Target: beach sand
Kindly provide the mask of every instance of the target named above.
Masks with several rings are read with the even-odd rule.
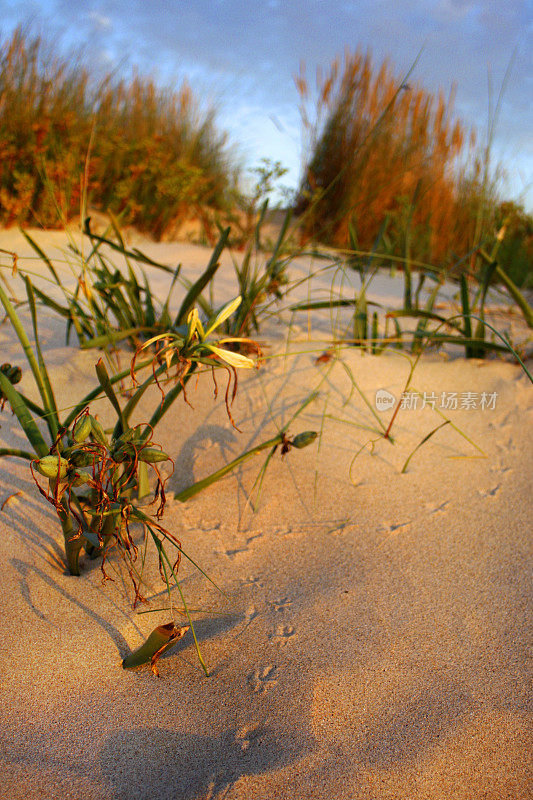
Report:
[[[137,613],[169,605],[152,555],[147,569],[150,603],[135,609],[119,563],[109,565],[111,580],[104,584],[98,562],[86,562],[80,579],[65,574],[60,530],[51,507],[38,495],[25,461],[0,459],[0,505],[8,499],[0,516],[2,684],[0,795],[5,798],[228,800],[499,800],[531,797],[531,581],[533,389],[522,369],[508,360],[471,360],[428,353],[418,363],[412,386],[441,400],[442,393],[474,393],[477,407],[442,411],[452,420],[415,453],[404,475],[401,466],[422,438],[444,420],[432,407],[400,410],[393,429],[394,446],[370,431],[377,423],[339,362],[316,365],[329,322],[304,315],[294,323],[287,346],[285,328],[272,323],[260,339],[268,345],[264,367],[240,375],[239,390],[232,412],[240,433],[230,425],[221,392],[215,402],[209,374],[187,392],[192,408],[179,399],[154,434],[177,465],[167,487],[170,496],[276,432],[314,389],[320,393],[289,429],[322,431],[320,440],[308,449],[273,456],[254,513],[247,498],[263,462],[261,455],[184,505],[170,498],[163,522],[223,593],[184,560],[179,573],[191,608],[210,678],[201,671],[190,632],[159,663],[159,679],[146,666],[126,672],[120,662],[157,625],[169,621],[171,612]],[[95,386],[95,354],[64,345],[64,324],[43,310],[41,325],[44,348],[59,403],[69,405]],[[378,357],[346,348],[341,355],[371,402],[380,388],[400,398],[410,367],[405,355],[391,350]],[[147,251],[194,276],[208,262],[210,251],[185,244],[146,245]],[[0,327],[1,361],[21,360],[8,323]],[[8,409],[0,417],[1,442],[23,443]],[[28,255],[28,249],[18,233],[0,232],[0,247]],[[217,283],[222,301],[235,291],[227,256]],[[64,234],[46,233],[39,240],[48,248],[65,245]],[[158,397],[157,389],[138,409],[137,421],[145,420]],[[400,284],[383,280],[376,291],[387,298]],[[493,395],[493,407],[480,408],[482,394]],[[112,421],[105,402],[94,409]],[[387,425],[392,409],[376,413]],[[21,386],[32,386],[27,370]]]

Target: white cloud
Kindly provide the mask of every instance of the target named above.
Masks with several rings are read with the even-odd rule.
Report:
[[[87,14],[88,20],[92,23],[94,27],[100,30],[110,30],[112,26],[112,22],[111,18],[102,14],[97,11],[92,11]]]

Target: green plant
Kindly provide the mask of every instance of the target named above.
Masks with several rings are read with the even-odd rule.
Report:
[[[135,348],[144,341],[163,332],[180,330],[194,304],[198,304],[207,319],[216,316],[219,310],[213,303],[213,280],[220,265],[220,256],[229,243],[230,227],[223,229],[205,270],[196,281],[191,281],[182,274],[181,264],[174,269],[152,259],[136,248],[131,249],[126,246],[117,220],[110,214],[111,223],[103,236],[92,232],[89,217],[85,221],[84,231],[92,245],[86,254],[71,241],[69,249],[74,258],[73,270],[77,279],[74,291],[68,288],[50,259],[29,233],[22,231],[24,237],[45,265],[52,281],[62,292],[64,304],[52,298],[47,292],[34,288],[35,295],[40,302],[65,319],[67,327],[67,342],[71,331],[75,328],[81,348],[114,349],[119,343],[127,340]],[[261,253],[260,237],[267,207],[265,203],[253,235],[242,259],[232,258],[241,303],[235,313],[224,319],[222,330],[229,336],[236,337],[232,347],[249,346],[240,340],[258,332],[265,316],[270,313],[274,302],[281,300],[288,283],[287,266],[292,256],[286,244],[292,212],[287,212],[272,252],[267,257]],[[170,275],[170,285],[164,301],[156,297],[142,265],[161,270]],[[176,314],[170,314],[171,302],[177,283],[186,291]],[[124,258],[124,267],[120,270],[111,259],[109,251]],[[141,268],[142,279],[138,278],[134,265]]]
[[[124,499],[129,503],[132,489],[138,489],[141,497],[147,493],[146,464],[154,465],[169,457],[153,447],[152,436],[154,428],[181,392],[199,364],[203,363],[213,369],[221,365],[231,369],[253,366],[253,362],[245,356],[225,350],[219,341],[206,338],[239,305],[239,298],[226,306],[203,333],[196,310],[191,311],[183,333],[166,337],[165,346],[150,359],[139,362],[134,357],[130,370],[110,378],[102,360],[95,366],[99,387],[77,403],[64,419],[60,415],[39,342],[35,298],[31,281],[26,277],[25,282],[32,323],[35,345],[33,349],[16,310],[0,285],[0,299],[27,358],[40,395],[42,406],[35,403],[14,387],[21,377],[19,368],[6,365],[0,370],[0,386],[3,401],[9,402],[34,452],[3,448],[0,455],[14,455],[30,459],[40,473],[49,479],[50,499],[57,511],[63,528],[68,566],[73,575],[79,573],[79,553],[85,538],[94,546],[102,544],[99,536],[94,537],[94,525],[85,523],[87,515],[96,516],[98,532],[104,527],[119,542],[124,509],[120,504]],[[175,385],[167,391],[146,425],[131,428],[130,419],[142,396],[155,381],[160,388],[175,367]],[[117,416],[117,421],[109,437],[89,411],[89,405],[101,392],[106,394]],[[136,387],[123,409],[112,386],[129,373],[134,378]],[[89,486],[92,493],[92,512],[86,502],[81,514],[81,502],[75,490],[79,486]],[[151,368],[148,376],[139,384],[135,374],[147,366]],[[33,415],[46,423],[49,438],[47,442]],[[157,497],[164,488],[158,484]],[[133,516],[141,512],[133,508]]]
[[[501,268],[516,286],[528,289],[533,289],[533,216],[525,212],[523,208],[515,203],[507,202],[499,205],[496,211],[496,230],[502,231],[501,238],[502,239],[498,254],[498,260]]]
[[[417,354],[429,344],[437,347],[445,343],[463,347],[467,358],[482,358],[491,352],[503,354],[512,352],[507,343],[503,344],[492,335],[489,339],[485,333],[493,328],[485,324],[485,306],[490,291],[501,297],[508,295],[520,310],[528,326],[533,327],[533,311],[525,296],[504,272],[498,262],[499,249],[504,233],[503,229],[496,237],[490,253],[480,246],[479,255],[484,268],[474,274],[463,269],[459,274],[459,294],[462,313],[445,315],[436,312],[435,307],[446,284],[452,285],[452,274],[460,265],[456,263],[445,269],[411,259],[408,248],[404,257],[394,257],[389,253],[387,234],[389,222],[387,217],[379,230],[371,251],[361,250],[354,228],[349,227],[350,248],[322,256],[330,263],[319,271],[323,275],[329,270],[334,275],[329,299],[303,301],[289,306],[293,313],[312,310],[330,310],[334,341],[347,343],[378,354],[388,347],[404,348],[409,346],[413,354]],[[373,281],[386,263],[403,264],[403,292],[404,304],[402,308],[388,308],[383,304],[367,299]],[[333,313],[343,309],[351,310],[351,322],[343,329],[339,329],[338,320]],[[416,327],[413,331],[399,326],[402,319],[417,319]],[[434,284],[421,308],[422,289],[429,281]],[[351,279],[353,272],[359,277],[360,287],[356,290]],[[414,293],[412,277],[416,268],[418,284]],[[501,281],[506,290],[494,285],[494,281]]]
[[[174,270],[151,259],[140,251],[127,250],[116,220],[111,216],[111,227],[116,237],[116,242],[105,236],[98,236],[91,231],[89,218],[85,222],[85,231],[91,240],[91,249],[86,255],[71,242],[70,249],[77,261],[76,288],[73,292],[66,287],[50,259],[26,231],[21,232],[50,272],[51,279],[60,289],[65,300],[65,306],[51,298],[49,294],[34,287],[35,296],[46,306],[66,320],[68,342],[70,331],[75,328],[81,348],[114,349],[118,343],[128,340],[135,349],[143,341],[163,331],[178,329],[186,323],[187,316],[196,302],[201,302],[201,292],[212,279],[219,266],[219,258],[227,242],[230,228],[222,232],[204,273],[193,283],[185,281],[187,290],[176,315],[171,316],[170,305],[173,292],[180,278],[181,264]],[[142,269],[142,281],[138,280],[131,261],[148,264],[172,275],[166,298],[162,301],[155,297],[146,274]],[[103,244],[122,255],[125,261],[126,274],[115,266],[107,255],[102,252]]]
[[[281,300],[288,283],[287,266],[294,254],[285,252],[287,237],[292,215],[290,210],[286,213],[272,252],[267,259],[261,252],[261,230],[269,204],[265,200],[257,224],[241,262],[233,259],[234,268],[242,303],[236,315],[226,321],[225,332],[229,335],[246,337],[259,332],[262,320],[276,300]],[[211,310],[207,304],[206,310]]]
[[[205,575],[192,558],[182,550],[180,540],[159,523],[165,509],[165,479],[158,468],[161,462],[172,461],[153,437],[154,428],[181,393],[185,396],[186,384],[200,364],[210,369],[224,367],[234,378],[233,398],[237,385],[236,369],[253,367],[252,359],[224,348],[231,338],[214,339],[212,335],[239,306],[240,297],[229,303],[203,327],[195,307],[190,311],[180,333],[172,332],[150,339],[135,355],[128,370],[110,376],[102,360],[96,364],[97,387],[81,400],[64,417],[60,412],[45,363],[39,340],[34,290],[30,278],[24,277],[35,343],[33,347],[15,308],[0,285],[0,300],[28,362],[40,397],[39,404],[14,387],[21,381],[21,368],[7,363],[0,366],[0,400],[12,409],[32,449],[0,447],[0,456],[13,456],[28,460],[40,493],[55,509],[63,534],[67,566],[72,575],[80,575],[80,554],[83,548],[91,558],[101,556],[104,575],[106,559],[114,547],[125,559],[137,602],[142,596],[142,572],[135,567],[139,548],[132,533],[132,525],[138,525],[156,549],[161,575],[170,594],[172,579],[178,588],[202,665],[207,673],[198,645],[192,620],[176,573],[183,554]],[[143,650],[124,663],[125,668],[151,659],[154,672],[157,656],[186,631],[164,626],[165,642],[154,632]],[[146,423],[131,424],[131,417],[143,395],[155,382],[161,390],[162,398]],[[114,426],[105,431],[89,405],[105,394],[117,416]],[[242,462],[242,458],[190,488],[190,496],[214,482]],[[308,432],[282,441],[284,447],[301,447],[311,443],[317,434]],[[128,376],[133,378],[133,387],[125,404],[121,403],[114,386]],[[149,347],[152,351],[149,358],[140,360]],[[225,405],[231,419],[228,398],[229,382]],[[148,375],[140,380],[141,371],[148,369]],[[169,546],[176,552],[172,559],[168,553]],[[149,509],[154,503],[158,504],[155,513]],[[156,479],[151,487],[150,473]]]

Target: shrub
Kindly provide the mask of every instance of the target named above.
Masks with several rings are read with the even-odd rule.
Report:
[[[479,185],[474,179],[468,185],[460,180],[458,166],[467,155],[470,160],[475,156],[475,133],[467,132],[463,124],[453,116],[453,91],[447,100],[441,91],[436,97],[418,85],[403,82],[395,77],[387,61],[376,69],[370,55],[346,53],[343,65],[337,58],[325,77],[318,76],[316,106],[313,117],[309,111],[310,89],[303,73],[296,82],[302,99],[303,122],[309,138],[307,161],[296,207],[305,235],[341,247],[350,246],[350,226],[361,249],[370,250],[385,220],[389,222],[386,252],[427,262],[445,264],[472,249],[476,215],[480,200]]]
[[[19,28],[0,48],[0,221],[7,225],[37,223],[47,227],[61,225],[79,213],[85,189],[88,201],[96,208],[120,214],[123,222],[134,224],[158,238],[172,225],[192,215],[205,215],[207,209],[222,209],[235,183],[235,171],[226,148],[226,135],[217,130],[213,108],[203,111],[186,82],[178,89],[159,90],[153,80],[136,75],[118,81],[110,74],[98,82],[83,64],[53,54],[51,48],[39,38],[30,38]]]

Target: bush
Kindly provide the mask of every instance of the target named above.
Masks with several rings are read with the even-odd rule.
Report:
[[[308,135],[308,158],[296,206],[305,236],[341,247],[350,246],[350,227],[361,250],[371,250],[384,222],[388,221],[387,237],[383,241],[384,251],[394,255],[442,265],[455,262],[478,244],[480,231],[476,224],[481,204],[492,201],[493,187],[490,180],[482,180],[484,162],[475,152],[475,134],[467,131],[453,114],[453,91],[447,100],[441,92],[436,97],[418,85],[404,83],[394,75],[387,61],[376,69],[370,55],[346,53],[343,65],[336,58],[325,78],[318,76],[315,115],[309,113],[310,91],[304,74],[296,81],[302,100],[303,121]],[[458,167],[466,161],[469,165],[470,181],[463,180],[464,171]]]
[[[47,227],[61,225],[79,213],[85,189],[91,206],[120,214],[123,222],[133,224],[159,238],[172,225],[193,215],[202,217],[207,209],[222,209],[237,179],[226,146],[226,135],[217,130],[213,109],[202,110],[186,83],[178,90],[160,90],[152,80],[135,75],[117,82],[110,74],[97,83],[87,67],[57,55],[39,38],[29,38],[20,28],[0,48],[0,220],[4,225],[37,223]]]
[[[533,289],[533,217],[525,212],[523,208],[511,202],[500,203],[496,211],[496,224],[504,227],[504,237],[498,253],[498,261],[514,283],[521,287]]]

